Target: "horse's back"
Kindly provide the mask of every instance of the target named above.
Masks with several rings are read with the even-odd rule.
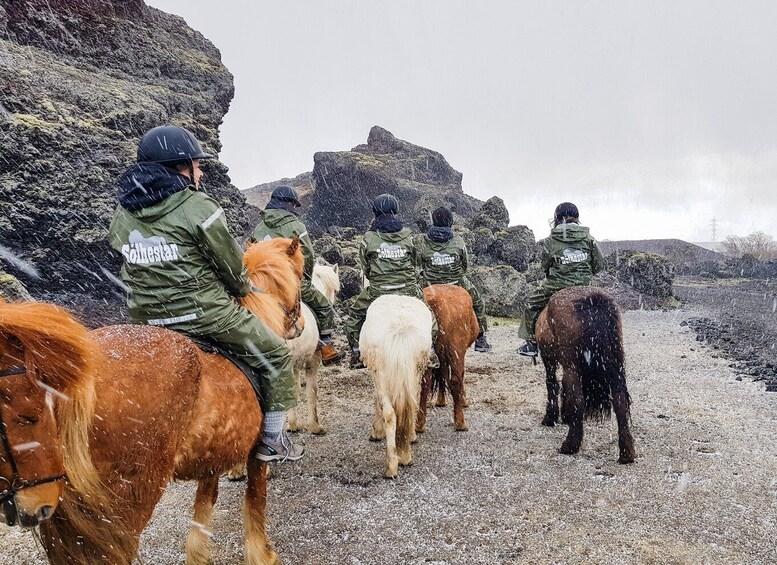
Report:
[[[432,321],[432,313],[423,301],[411,296],[387,294],[380,296],[374,300],[367,310],[367,315],[362,330],[362,335],[370,335],[375,334],[378,339],[384,336],[391,336],[410,333],[431,333]]]
[[[479,330],[479,325],[475,314],[471,297],[465,289],[457,285],[447,284],[428,285],[424,290],[424,295],[427,303],[436,318],[439,328],[438,341],[441,345],[449,343],[455,345],[457,349],[467,349],[476,340]]]

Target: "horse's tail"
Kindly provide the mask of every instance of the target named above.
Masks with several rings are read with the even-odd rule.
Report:
[[[611,297],[600,291],[595,291],[587,296],[576,300],[574,307],[582,323],[582,335],[577,351],[578,356],[577,363],[581,378],[585,403],[585,417],[600,420],[611,417],[611,395],[623,391],[630,404],[625,378],[624,355],[620,315],[617,306]]]
[[[450,388],[449,378],[450,370],[441,358],[441,367],[432,370],[432,385],[430,394],[433,395],[440,391],[444,395],[447,389],[449,392]]]
[[[396,442],[408,441],[415,425],[415,416],[417,412],[420,380],[420,368],[425,361],[425,355],[428,349],[428,335],[417,332],[417,325],[411,312],[401,312],[391,320],[384,339],[377,352],[379,358],[375,364],[376,374],[396,414]]]

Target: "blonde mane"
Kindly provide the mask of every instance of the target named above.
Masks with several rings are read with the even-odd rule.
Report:
[[[303,273],[304,259],[297,239],[274,238],[249,245],[244,255],[244,260],[252,286],[260,290],[251,292],[241,300],[242,304],[253,313],[261,318],[268,327],[281,336],[286,333],[286,310],[291,310],[299,299],[300,283]]]
[[[93,421],[95,408],[94,373],[100,354],[97,344],[93,341],[87,329],[78,322],[65,310],[54,305],[34,302],[9,303],[0,300],[0,334],[17,339],[24,349],[25,363],[29,371],[37,376],[42,387],[53,395],[59,440],[69,487],[65,491],[57,510],[58,515],[64,516],[75,525],[94,534],[95,538],[105,540],[105,546],[121,552],[123,543],[110,533],[110,528],[95,528],[94,521],[84,520],[83,514],[105,516],[110,508],[111,497],[100,479],[92,461],[89,449],[89,431]]]
[[[313,275],[313,284],[333,305],[336,295],[340,290],[340,282],[337,268],[327,264],[318,263],[314,266]]]

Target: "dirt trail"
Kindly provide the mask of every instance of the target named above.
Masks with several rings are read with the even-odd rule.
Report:
[[[582,453],[571,457],[556,453],[567,428],[541,428],[545,389],[543,371],[515,355],[515,327],[496,327],[492,332],[493,354],[468,353],[469,433],[454,432],[450,408],[431,409],[426,431],[414,449],[415,465],[401,470],[397,481],[383,480],[384,446],[368,442],[372,404],[371,385],[364,371],[322,370],[322,419],[330,431],[324,437],[301,436],[310,453],[300,464],[276,467],[269,491],[269,534],[285,564],[509,564],[565,564],[774,563],[777,555],[777,444],[777,394],[764,394],[762,384],[735,380],[726,360],[713,357],[681,323],[690,312],[632,312],[624,314],[628,383],[633,398],[632,419],[639,461],[630,467],[617,464],[617,440],[614,421],[599,426],[588,423]],[[189,522],[194,486],[176,483],[169,488],[142,540],[142,562],[155,565],[183,563],[182,548]],[[242,563],[241,484],[223,482],[212,528],[215,564]],[[0,526],[0,563],[26,564],[44,563],[29,534]]]

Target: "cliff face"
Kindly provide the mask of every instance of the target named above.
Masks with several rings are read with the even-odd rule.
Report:
[[[0,0],[0,221],[0,243],[39,269],[42,279],[35,281],[10,266],[8,270],[21,277],[32,291],[84,291],[108,297],[113,288],[101,267],[115,272],[119,262],[106,244],[107,229],[115,204],[115,181],[125,167],[133,162],[139,137],[151,127],[169,122],[189,128],[210,152],[219,152],[218,128],[234,94],[232,76],[221,62],[218,50],[199,33],[189,28],[181,18],[146,6],[142,0]],[[248,229],[250,211],[243,196],[230,183],[225,166],[215,160],[205,164],[204,190],[221,202],[236,234]]]

